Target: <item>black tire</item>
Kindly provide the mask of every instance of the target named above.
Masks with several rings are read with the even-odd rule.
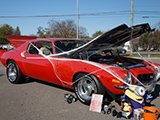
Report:
[[[75,77],[74,86],[75,93],[77,97],[80,101],[81,102],[84,104],[85,104],[89,105],[91,101],[92,95],[94,93],[99,94],[103,94],[104,96],[105,91],[104,93],[104,88],[102,84],[103,83],[100,83],[98,78],[93,75],[88,74],[84,73],[80,73]]]
[[[7,79],[12,83],[14,84],[18,84],[24,82],[25,81],[25,77],[22,73],[20,69],[15,61],[12,60],[8,62],[6,71],[7,75]]]

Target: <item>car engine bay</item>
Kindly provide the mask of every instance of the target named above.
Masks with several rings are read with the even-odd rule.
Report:
[[[143,67],[145,67],[144,63],[143,65],[143,60],[138,59],[134,59],[125,57],[121,54],[120,54],[118,50],[107,50],[108,51],[104,51],[99,53],[95,51],[92,51],[80,52],[78,55],[74,56],[74,58],[79,59],[91,61],[100,63],[109,65],[124,68],[122,69],[126,69],[128,70],[132,68]],[[116,51],[116,53],[114,52]]]

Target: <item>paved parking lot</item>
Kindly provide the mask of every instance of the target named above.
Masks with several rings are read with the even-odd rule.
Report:
[[[74,102],[76,103],[69,104],[65,101],[64,96],[65,93],[70,93],[74,95],[75,96],[74,92],[70,90],[50,84],[44,83],[39,81],[35,81],[31,79],[29,79],[27,83],[15,85],[10,83],[6,78],[5,68],[0,63],[0,120],[68,120],[109,120],[107,119],[117,120],[117,118],[112,116],[111,114],[107,115],[101,113],[97,113],[89,111],[89,106],[83,104],[78,101]],[[160,90],[160,82],[158,82],[157,85],[154,95],[155,98],[153,99],[152,104],[156,106],[159,110],[160,108],[160,98],[159,94]],[[121,107],[114,101],[112,101],[112,104],[115,105],[118,111]],[[155,61],[159,63],[160,65],[160,60],[156,59],[152,60]],[[124,119],[125,120],[125,118],[121,118],[122,120]]]

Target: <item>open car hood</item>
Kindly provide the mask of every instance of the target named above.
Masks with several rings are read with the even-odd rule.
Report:
[[[12,35],[8,35],[7,37],[7,41],[8,39],[10,43],[16,48],[20,46],[24,43],[29,40],[32,40],[38,38],[35,36],[26,36]]]
[[[96,51],[109,50],[115,47],[117,47],[132,39],[136,38],[140,36],[145,33],[150,32],[152,31],[149,25],[150,24],[144,24],[133,26],[132,28],[127,26],[126,24],[123,24],[99,36],[82,46],[72,51],[72,55],[75,55],[73,54],[81,51],[90,51],[94,50]],[[132,38],[131,36],[132,34]]]

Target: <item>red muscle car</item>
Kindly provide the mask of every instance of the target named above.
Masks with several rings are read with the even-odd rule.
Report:
[[[144,33],[151,32],[152,30],[148,24],[143,24],[135,26],[131,28],[124,24],[123,24],[101,35],[87,43],[81,40],[65,38],[57,38],[35,39],[31,40],[25,36],[8,36],[8,38],[13,45],[16,49],[9,52],[4,53],[1,58],[2,64],[6,67],[7,77],[10,82],[15,84],[19,83],[24,82],[26,76],[42,80],[74,89],[77,97],[82,103],[89,104],[93,93],[97,93],[101,94],[108,95],[116,99],[118,96],[123,94],[123,90],[126,86],[137,85],[145,87],[145,89],[150,91],[154,91],[155,87],[155,83],[158,78],[159,69],[159,65],[155,63],[145,60],[136,59],[125,57],[120,56],[119,52],[118,47],[128,41],[132,38],[138,37]],[[18,39],[21,43],[23,45],[15,44]],[[23,37],[23,42],[19,39]]]

